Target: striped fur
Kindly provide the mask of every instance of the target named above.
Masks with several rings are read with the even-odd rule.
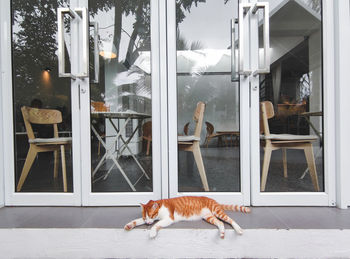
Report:
[[[238,212],[248,213],[250,212],[250,208],[244,206],[232,205],[225,205],[217,203],[215,200],[205,197],[191,196],[184,196],[175,198],[159,200],[155,201],[151,200],[146,204],[141,204],[142,210],[142,218],[136,219],[124,226],[125,230],[130,230],[137,226],[144,224],[152,224],[155,220],[159,221],[151,228],[150,237],[152,238],[156,236],[158,231],[162,228],[170,225],[176,222],[183,221],[202,219],[206,220],[207,222],[217,226],[220,232],[220,237],[224,239],[224,233],[225,231],[223,221],[230,224],[238,234],[242,234],[243,232],[239,225],[232,219],[226,215],[225,210],[240,211]]]

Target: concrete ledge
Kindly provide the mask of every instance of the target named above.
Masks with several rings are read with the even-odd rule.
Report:
[[[0,258],[7,258],[200,258],[279,258],[350,258],[350,230],[328,229],[294,229],[288,230],[266,229],[247,229],[242,236],[238,236],[232,229],[227,229],[225,240],[220,239],[217,229],[161,229],[156,239],[149,239],[149,229],[135,229],[129,232],[119,229],[89,228],[69,229],[29,229],[18,228],[14,229],[0,229]]]

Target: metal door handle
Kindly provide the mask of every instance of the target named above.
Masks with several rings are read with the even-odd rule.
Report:
[[[84,78],[89,77],[89,28],[88,15],[87,8],[85,7],[83,8],[75,8],[74,10],[77,12],[81,13],[82,34],[82,56],[81,54],[82,62],[80,67],[81,71],[76,77],[80,78]]]
[[[231,19],[231,80],[232,82],[239,81],[239,77],[238,68],[237,70],[238,65],[236,51],[237,50],[236,46],[237,46],[236,42],[235,29],[235,25],[238,24],[238,19]]]
[[[75,77],[70,73],[66,73],[65,70],[65,58],[64,39],[64,19],[63,19],[65,14],[69,14],[72,18],[76,19],[80,16],[74,11],[69,8],[58,8],[57,10],[57,14],[58,34],[58,71],[59,77]]]
[[[94,70],[95,78],[91,81],[94,83],[99,83],[99,52],[98,37],[99,33],[98,28],[98,22],[90,22],[90,27],[93,27],[94,31]]]
[[[58,67],[59,77],[70,77],[74,79],[88,77],[88,43],[89,45],[88,36],[88,29],[87,8],[76,8],[73,10],[69,8],[58,8],[57,11],[58,36]],[[81,20],[83,28],[82,35],[82,39],[84,43],[82,47],[82,72],[75,75],[71,73],[65,73],[65,62],[64,39],[64,18],[63,20],[65,14],[69,14],[72,18]],[[79,16],[79,12],[81,13],[81,17]]]
[[[239,74],[244,76],[247,77],[251,74],[250,70],[245,68],[244,49],[244,38],[245,34],[244,29],[244,18],[248,16],[247,15],[252,5],[248,3],[243,3],[239,4],[239,10],[238,14],[239,20],[238,24],[239,26],[239,53],[238,51],[239,59]]]
[[[266,74],[270,73],[270,51],[269,26],[269,3],[267,2],[259,2],[257,3],[256,3],[252,11],[253,15],[257,14],[258,9],[264,9],[264,15],[263,32],[263,36],[264,56],[264,64],[263,68],[259,68],[258,70],[254,71],[253,75],[255,76],[259,74]]]

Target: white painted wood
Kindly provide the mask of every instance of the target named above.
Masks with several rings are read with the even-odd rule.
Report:
[[[153,192],[147,192],[119,192],[93,193],[91,181],[91,153],[90,118],[90,92],[89,77],[80,82],[80,86],[84,91],[80,91],[80,99],[81,107],[80,111],[81,121],[81,131],[80,138],[81,142],[82,184],[82,204],[85,206],[104,206],[127,205],[137,205],[141,202],[146,202],[151,199],[156,200],[161,198],[161,179],[162,163],[161,134],[161,95],[160,72],[160,56],[159,52],[160,48],[159,35],[159,1],[155,0],[151,0],[151,62],[152,72],[151,76],[152,94],[152,160],[153,174],[152,178],[153,184]],[[80,0],[80,5],[88,7],[88,0]]]
[[[130,258],[348,258],[350,254],[348,243],[350,239],[350,230],[331,229],[327,230],[299,230],[253,229],[245,230],[242,236],[237,235],[232,229],[226,230],[225,239],[220,239],[218,229],[161,229],[155,239],[149,239],[149,230],[143,229],[135,229],[128,232],[121,229],[0,229],[0,253],[8,258]],[[21,249],[18,249],[18,244],[21,244]]]
[[[323,85],[324,105],[323,109],[324,113],[324,142],[325,154],[324,169],[325,191],[317,193],[313,192],[274,192],[270,193],[264,192],[260,192],[260,150],[259,127],[259,92],[254,90],[254,87],[259,87],[259,82],[257,77],[251,77],[251,116],[250,120],[251,130],[251,169],[252,179],[251,183],[252,205],[257,206],[335,206],[335,152],[334,103],[333,62],[334,58],[333,47],[333,5],[333,1],[322,1],[323,5],[322,10],[323,15],[322,19],[323,31]],[[253,67],[253,72],[258,65],[258,46],[257,42],[258,38],[258,23],[257,18],[251,17],[251,63]],[[249,1],[254,4],[258,0]]]
[[[335,68],[334,72],[335,80],[334,85],[336,90],[335,95],[335,139],[336,147],[335,151],[336,159],[336,166],[337,206],[344,209],[350,206],[350,190],[349,186],[350,180],[349,171],[350,165],[349,152],[350,134],[350,122],[348,112],[350,109],[350,104],[349,100],[350,94],[349,81],[348,79],[350,63],[350,29],[349,1],[345,0],[341,0],[337,1],[334,1],[334,30]]]

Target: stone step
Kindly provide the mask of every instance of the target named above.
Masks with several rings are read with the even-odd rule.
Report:
[[[161,229],[157,237],[153,239],[149,239],[149,229],[135,229],[127,232],[122,229],[104,228],[1,228],[0,233],[0,258],[126,258],[350,258],[350,230],[328,229],[246,229],[243,235],[238,235],[231,229],[227,229],[225,239],[220,239],[217,229],[185,229],[171,228]]]

